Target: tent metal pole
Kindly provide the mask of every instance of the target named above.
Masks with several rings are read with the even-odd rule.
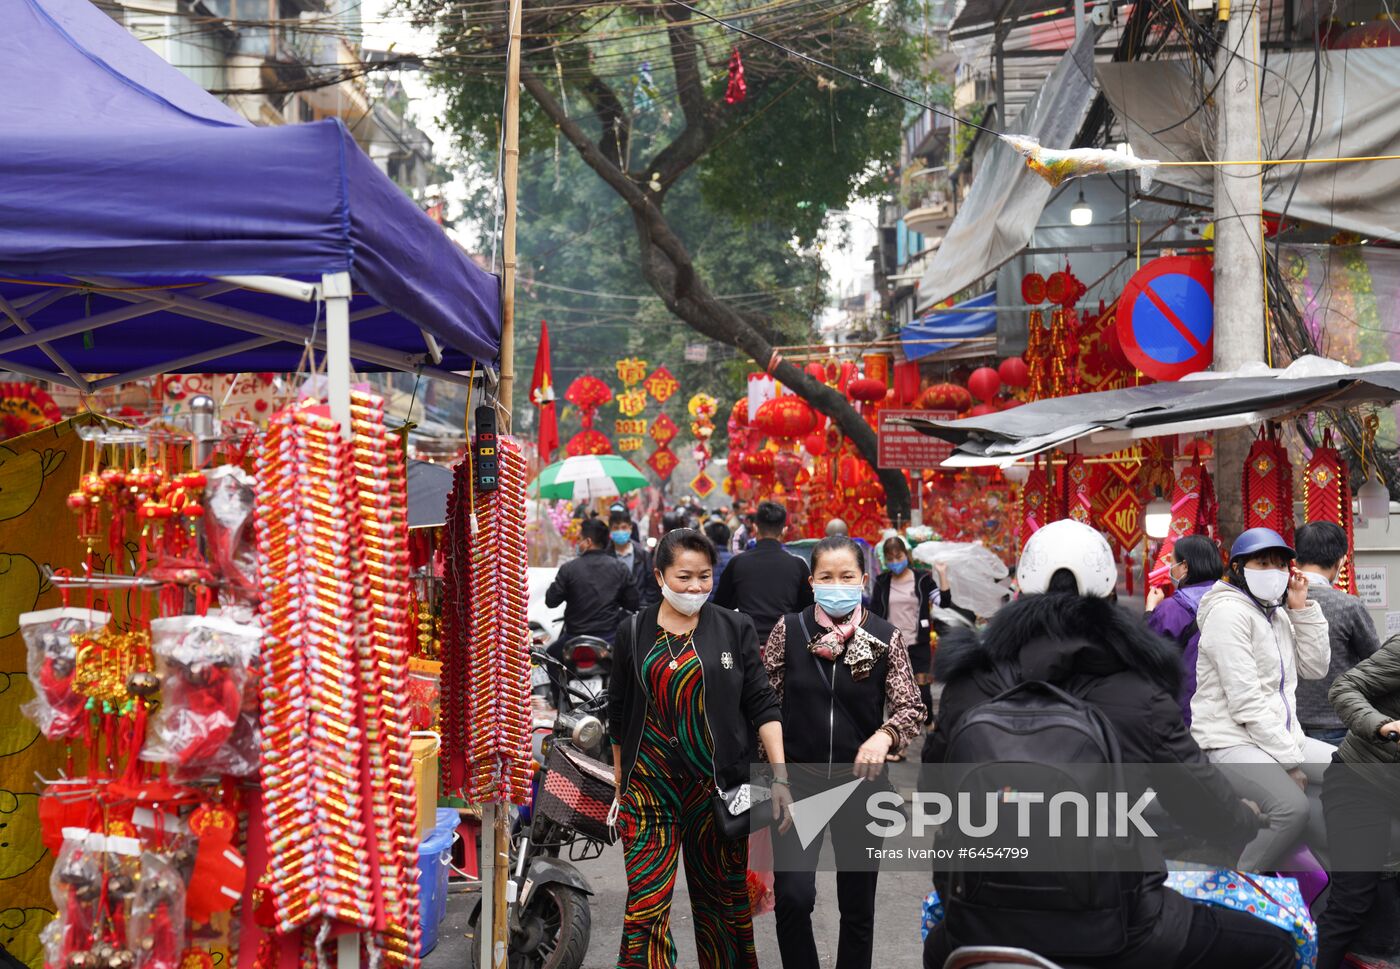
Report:
[[[82,392],[87,393],[88,381],[46,342],[41,342],[37,346],[43,354],[69,378]],[[35,330],[25,317],[4,297],[0,297],[0,311],[10,318],[12,323],[27,335],[33,335]]]
[[[332,418],[340,423],[343,436],[348,440],[353,436],[350,409],[351,354],[349,311],[351,287],[349,274],[343,272],[322,276],[321,292],[325,301],[326,323],[326,361],[329,403]],[[341,969],[347,969],[344,960],[344,947],[342,946]]]
[[[43,342],[53,342],[65,337],[102,328],[117,323],[161,311],[167,305],[154,293],[113,293],[105,294],[137,305],[114,309],[91,317],[84,317],[43,329],[32,335],[24,335],[0,341],[0,354],[22,349],[27,349]],[[201,297],[221,294],[235,288],[227,284],[218,284],[193,291],[195,295]]]
[[[56,382],[70,386],[83,393],[90,393],[91,389],[85,380],[82,386],[73,383],[70,378],[61,372],[47,371],[34,367],[22,364],[0,357],[0,369],[11,371],[39,380]]]
[[[33,313],[72,294],[72,290],[54,289],[44,293],[11,301],[10,305],[17,311],[25,311],[29,313]],[[13,321],[0,327],[0,333],[14,325]]]
[[[209,361],[257,349],[274,344],[285,342],[279,338],[257,338],[220,348],[186,356],[175,360],[165,361],[97,380],[91,383],[91,388],[94,392],[110,387],[117,386],[157,374],[182,372],[184,368],[194,366]]]

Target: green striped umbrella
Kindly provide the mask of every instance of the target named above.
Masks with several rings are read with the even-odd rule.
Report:
[[[648,482],[644,474],[624,458],[614,455],[586,455],[566,458],[545,468],[530,486],[530,496],[548,499],[581,500],[618,496],[645,487]]]

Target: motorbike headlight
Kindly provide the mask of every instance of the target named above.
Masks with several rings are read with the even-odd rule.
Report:
[[[573,739],[576,745],[587,750],[592,750],[599,746],[603,740],[604,730],[603,725],[597,717],[587,715],[579,718],[573,732]]]

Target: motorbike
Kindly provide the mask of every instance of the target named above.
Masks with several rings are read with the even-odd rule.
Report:
[[[520,808],[512,825],[507,910],[509,969],[580,969],[591,939],[591,887],[576,865],[600,856],[605,845],[569,827],[566,820],[536,809],[548,774],[549,753],[554,744],[567,744],[597,760],[606,744],[606,691],[593,694],[571,687],[572,667],[537,649],[532,652],[532,690],[535,721],[533,752],[537,765],[531,802]],[[467,969],[478,969],[480,958],[478,930],[482,907],[479,892],[469,912]],[[566,701],[551,711],[544,701],[558,694]]]
[[[606,692],[611,669],[612,647],[605,641],[597,637],[582,635],[571,638],[563,647],[564,662],[569,674],[567,684],[570,689],[562,699],[566,699],[576,693],[582,693],[595,697]]]

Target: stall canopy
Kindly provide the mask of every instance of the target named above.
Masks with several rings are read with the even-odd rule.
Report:
[[[962,341],[987,336],[995,332],[997,320],[996,303],[996,289],[952,307],[956,312],[941,312],[936,310],[909,323],[899,331],[905,359],[914,360],[957,346]]]
[[[1400,364],[1388,363],[1356,369],[1318,357],[1302,357],[1285,370],[1270,370],[1261,366],[1232,373],[1199,374],[1181,381],[1042,400],[986,416],[950,421],[910,418],[905,422],[957,446],[944,467],[1009,465],[1022,458],[1073,444],[1081,453],[1105,453],[1123,449],[1145,438],[1255,425],[1264,421],[1317,410],[1352,407],[1364,403],[1388,404],[1400,400]]]
[[[453,372],[496,360],[500,341],[500,290],[497,278],[481,269],[368,160],[339,120],[266,128],[251,125],[151,51],[88,0],[13,0],[0,33],[0,128],[6,132],[0,159],[0,368],[88,388],[159,372],[297,370],[308,336],[325,346],[320,284],[338,274],[350,274],[351,357],[357,370],[406,370],[454,379]],[[117,374],[108,380],[88,382],[87,374]]]

